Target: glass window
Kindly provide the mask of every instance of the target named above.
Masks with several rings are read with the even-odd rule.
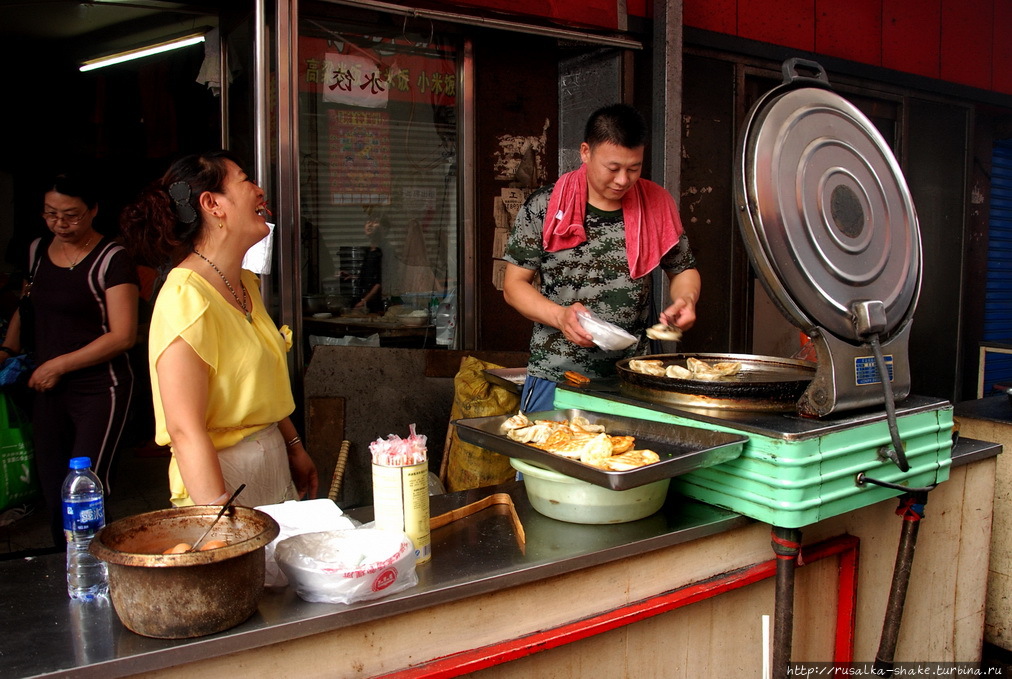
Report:
[[[307,19],[303,22],[299,42],[300,119],[299,124],[300,186],[304,262],[302,270],[305,324],[310,334],[331,337],[380,335],[381,344],[403,346],[455,345],[458,226],[458,171],[457,167],[459,50],[456,43],[432,34],[409,34],[399,29],[384,35],[382,26],[365,28]]]

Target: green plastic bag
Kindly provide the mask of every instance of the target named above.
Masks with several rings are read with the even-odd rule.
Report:
[[[39,494],[39,485],[34,463],[34,452],[31,425],[24,413],[18,408],[7,393],[0,391],[0,511],[33,499]]]

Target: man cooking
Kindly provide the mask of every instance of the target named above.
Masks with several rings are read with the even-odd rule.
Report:
[[[568,370],[592,378],[614,375],[616,361],[645,352],[646,342],[642,335],[650,317],[651,272],[659,265],[668,276],[671,304],[659,314],[659,323],[685,331],[694,324],[701,280],[673,198],[660,186],[641,177],[647,130],[643,117],[632,107],[616,103],[593,112],[586,125],[584,142],[580,145],[581,167],[531,194],[520,209],[506,247],[505,301],[535,323],[530,345],[531,356],[519,408],[525,413],[552,409],[556,384]],[[588,311],[639,338],[639,342],[622,351],[600,350],[577,316]]]

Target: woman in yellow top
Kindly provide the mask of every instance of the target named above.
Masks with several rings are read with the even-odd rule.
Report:
[[[140,257],[149,263],[168,262],[175,264],[158,291],[150,326],[149,357],[155,417],[155,442],[172,448],[169,472],[172,504],[222,504],[241,483],[247,485],[236,502],[250,507],[317,495],[318,475],[289,417],[294,408],[285,355],[291,344],[288,328],[278,329],[264,307],[255,274],[240,268],[246,250],[268,234],[263,191],[245,175],[235,157],[223,151],[189,156],[178,161],[132,205],[123,210],[122,227]]]

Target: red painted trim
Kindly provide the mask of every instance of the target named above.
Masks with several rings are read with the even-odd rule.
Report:
[[[454,654],[411,668],[380,676],[375,679],[442,679],[464,675],[600,634],[734,590],[774,576],[776,572],[776,558],[719,575],[709,579],[575,622],[506,641]],[[852,662],[855,631],[859,538],[848,535],[843,535],[803,548],[804,564],[839,555],[838,603],[834,651],[834,663]]]
[[[853,540],[853,544],[849,548],[839,552],[839,565],[837,618],[835,634],[834,662],[838,664],[850,664],[853,660],[853,655],[856,633],[856,614],[858,585],[857,580],[859,560],[858,538],[851,536],[842,536]]]

